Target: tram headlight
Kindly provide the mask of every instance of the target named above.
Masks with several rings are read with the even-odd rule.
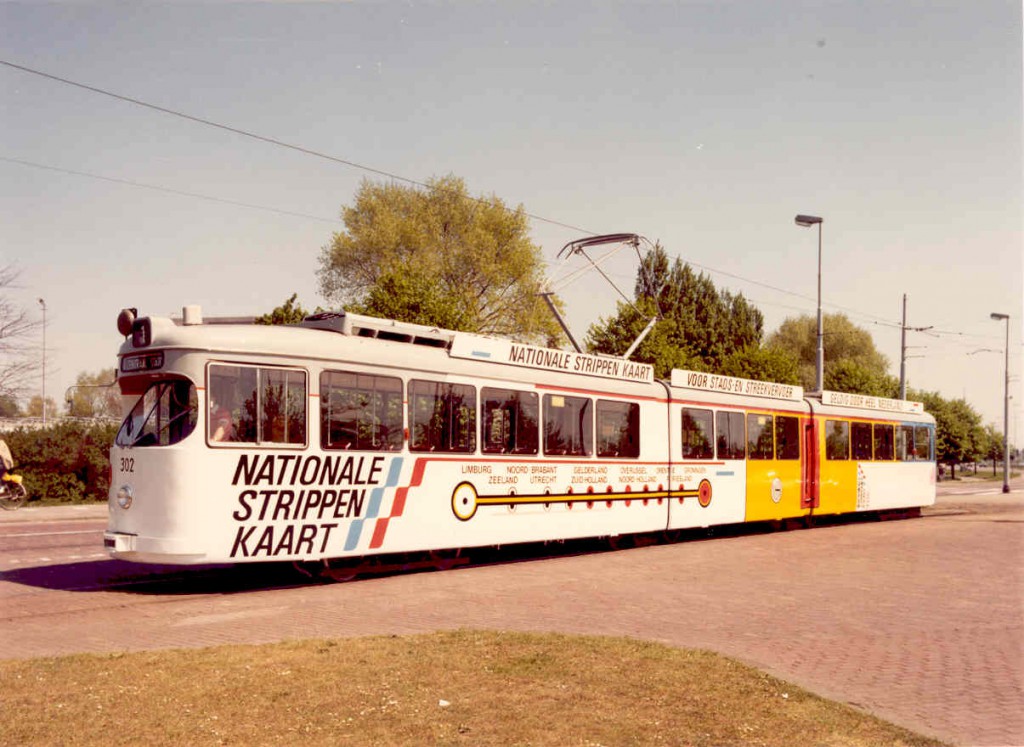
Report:
[[[132,334],[132,330],[134,322],[138,314],[137,308],[125,308],[120,311],[117,320],[117,327],[119,332],[122,336],[127,337]]]
[[[116,498],[118,505],[125,510],[129,509],[133,502],[134,496],[133,488],[129,485],[124,485],[119,488]]]

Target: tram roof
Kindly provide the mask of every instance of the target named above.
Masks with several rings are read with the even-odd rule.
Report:
[[[151,347],[178,348],[200,347],[212,351],[257,352],[299,357],[320,357],[325,351],[316,341],[322,332],[331,332],[347,338],[407,344],[431,348],[450,358],[506,365],[538,372],[597,378],[627,383],[646,384],[655,382],[653,366],[617,357],[596,355],[534,346],[499,338],[343,312],[319,313],[293,325],[259,325],[250,317],[203,317],[198,307],[186,307],[181,318],[143,317],[134,322],[147,328],[146,345],[134,346],[135,334],[128,335],[120,352],[124,355]],[[820,401],[823,410],[863,410],[865,415],[917,415],[925,413],[923,403],[836,392],[807,393],[799,386],[732,377],[709,373],[674,369],[668,382],[672,388],[698,391],[724,401],[732,400],[801,403],[809,398]]]

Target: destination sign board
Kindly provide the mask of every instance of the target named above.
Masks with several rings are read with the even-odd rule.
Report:
[[[466,359],[480,360],[554,372],[591,376],[614,380],[647,383],[654,382],[653,366],[618,358],[592,355],[570,351],[550,349],[521,344],[506,340],[465,335],[459,335],[454,340],[449,351],[451,356]]]
[[[803,400],[803,389],[799,386],[752,380],[709,373],[676,369],[671,372],[671,383],[673,387],[693,389],[704,391],[798,401]]]
[[[916,413],[924,413],[924,403],[904,400],[898,400],[857,394],[827,391],[823,391],[822,396],[822,403],[827,405],[842,406],[891,412]]]

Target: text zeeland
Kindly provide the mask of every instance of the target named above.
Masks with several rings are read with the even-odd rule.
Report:
[[[302,555],[324,555],[327,551],[334,531],[340,523],[363,515],[368,489],[381,483],[385,456],[240,454],[231,484],[241,488],[232,518],[239,523],[230,554],[232,558],[266,558]]]

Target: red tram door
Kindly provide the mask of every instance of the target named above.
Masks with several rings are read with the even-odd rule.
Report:
[[[820,458],[817,435],[817,420],[812,417],[805,421],[803,431],[803,458],[801,505],[802,509],[813,509],[818,507],[820,503],[819,484],[819,472]]]

